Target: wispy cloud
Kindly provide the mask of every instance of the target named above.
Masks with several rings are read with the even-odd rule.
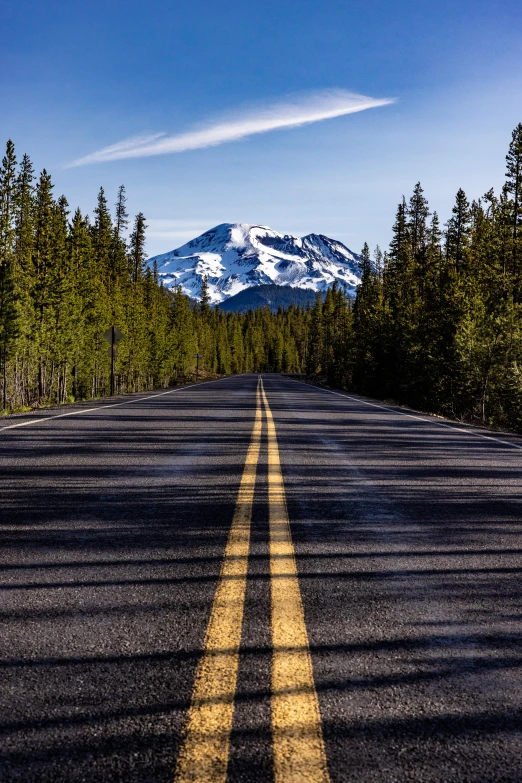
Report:
[[[169,136],[165,133],[130,138],[104,148],[78,159],[69,165],[72,167],[126,158],[135,158],[174,153],[214,146],[238,140],[248,136],[285,128],[291,128],[394,103],[394,99],[385,98],[378,99],[352,93],[342,90],[327,90],[299,95],[274,104],[239,113],[184,133]]]

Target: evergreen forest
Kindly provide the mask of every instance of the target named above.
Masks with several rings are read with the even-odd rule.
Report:
[[[305,372],[310,379],[339,388],[455,418],[522,432],[522,122],[514,129],[507,153],[505,182],[499,194],[490,191],[473,201],[459,188],[451,213],[444,224],[430,208],[420,183],[398,205],[389,249],[371,252],[366,244],[361,252],[361,283],[354,301],[337,285],[309,306],[291,305],[272,314],[268,307],[231,313],[210,305],[205,283],[197,304],[179,290],[164,289],[155,270],[146,265],[146,219],[141,212],[130,222],[123,185],[110,204],[102,188],[90,217],[70,208],[65,196],[56,196],[46,169],[37,177],[27,154],[17,161],[13,143],[8,141],[0,170],[0,408],[6,413],[42,406],[99,397],[110,393],[111,349],[103,334],[115,323],[123,335],[114,357],[115,391],[120,394],[171,386],[194,377],[195,353],[202,354],[203,377],[241,372]]]

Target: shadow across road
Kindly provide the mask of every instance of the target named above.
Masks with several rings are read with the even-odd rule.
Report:
[[[522,456],[519,451],[423,420],[411,419],[271,375],[264,382],[277,429],[301,590],[331,778],[334,783],[406,780],[441,782],[522,781],[520,746],[522,726],[522,514]],[[0,777],[7,781],[170,782],[254,419],[256,376],[240,376],[152,400],[0,433],[0,532],[3,549],[0,579],[2,635],[1,672]],[[245,621],[229,781],[252,780],[252,764],[256,765],[256,783],[271,783],[270,666],[271,661],[265,440],[254,512]]]

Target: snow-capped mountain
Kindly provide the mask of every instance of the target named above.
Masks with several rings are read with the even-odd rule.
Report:
[[[325,290],[337,280],[353,295],[360,280],[359,257],[340,242],[321,235],[311,234],[301,238],[276,232],[268,227],[248,224],[232,224],[224,223],[213,228],[179,248],[148,260],[149,265],[156,263],[160,278],[167,288],[181,285],[183,292],[196,299],[200,297],[203,278],[207,276],[211,301],[216,304],[249,287],[271,284],[309,289],[320,292]]]

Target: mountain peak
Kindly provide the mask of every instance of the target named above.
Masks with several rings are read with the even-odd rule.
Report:
[[[348,292],[353,294],[360,281],[359,257],[340,242],[322,235],[310,234],[302,238],[287,234],[281,234],[266,226],[242,223],[224,223],[210,229],[177,249],[149,259],[149,264],[156,262],[160,279],[168,287],[181,285],[183,292],[194,298],[199,298],[203,279],[207,275],[211,301],[216,304],[250,287],[264,285],[291,286],[318,292],[326,290],[336,280],[347,288]]]

